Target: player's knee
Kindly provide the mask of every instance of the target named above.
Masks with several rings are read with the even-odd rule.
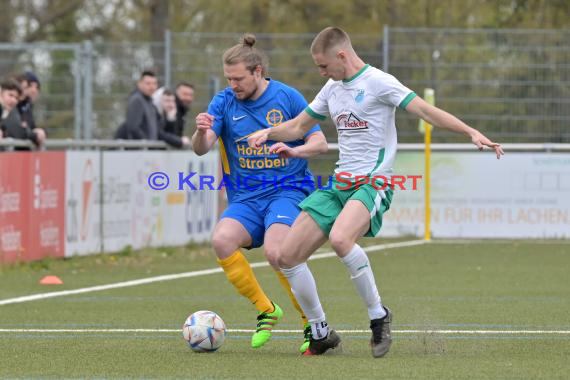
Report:
[[[266,259],[273,268],[278,269],[279,267],[279,263],[278,259],[279,255],[279,249],[277,248],[268,248],[266,247],[264,251]]]
[[[350,239],[347,235],[341,232],[337,231],[332,231],[329,237],[330,242],[333,249],[337,254],[343,254],[347,252],[351,249],[355,242]]]
[[[283,255],[279,255],[277,258],[278,267],[281,268],[291,268],[299,264],[295,258],[291,256]]]
[[[212,237],[212,245],[216,253],[219,258],[226,258],[238,249],[240,247],[234,243],[232,237],[228,234],[222,230],[216,230]]]

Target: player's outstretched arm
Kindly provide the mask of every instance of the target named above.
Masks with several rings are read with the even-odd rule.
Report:
[[[494,150],[498,159],[505,154],[500,144],[493,142],[477,130],[469,126],[456,117],[449,113],[434,106],[429,104],[419,97],[417,96],[407,105],[406,110],[411,113],[414,114],[434,126],[445,128],[458,133],[461,133],[471,138],[472,143],[478,147],[480,151],[486,146]]]
[[[303,111],[296,117],[283,123],[278,126],[258,131],[251,135],[248,139],[249,146],[257,148],[264,144],[267,140],[282,141],[286,142],[289,141],[294,141],[303,138],[304,134],[308,132],[313,127],[316,122],[309,114]]]
[[[217,135],[212,129],[213,122],[215,117],[206,113],[199,113],[196,118],[196,130],[193,135],[191,141],[193,150],[196,154],[200,156],[208,152],[217,140]]]
[[[322,132],[318,131],[311,134],[305,138],[305,142],[304,144],[293,148],[282,142],[278,142],[270,147],[270,153],[278,153],[283,158],[290,158],[294,157],[299,158],[308,158],[328,152],[328,145],[325,137]]]

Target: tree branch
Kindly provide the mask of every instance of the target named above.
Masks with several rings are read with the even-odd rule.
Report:
[[[60,18],[67,15],[67,14],[76,10],[82,5],[84,0],[69,0],[58,4],[58,6],[54,7],[52,11],[47,13],[41,12],[34,12],[33,16],[37,21],[39,26],[34,32],[30,34],[25,37],[25,42],[31,42],[35,41],[41,37],[44,33],[45,28],[55,22]]]

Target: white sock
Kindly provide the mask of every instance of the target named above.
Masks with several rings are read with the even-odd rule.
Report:
[[[306,263],[302,263],[294,267],[286,269],[281,268],[281,271],[288,280],[292,291],[311,325],[312,332],[314,339],[321,339],[326,337],[328,333],[328,327],[325,320],[325,314],[322,308],[318,295],[315,281],[313,276]]]
[[[326,321],[322,321],[324,322],[311,323],[311,332],[314,339],[317,340],[323,339],[327,337],[328,333],[328,325]]]
[[[355,244],[349,253],[341,259],[348,269],[351,275],[351,278],[356,287],[359,294],[368,308],[368,313],[371,320],[383,318],[386,314],[386,312],[382,305],[371,267],[367,255],[359,245]]]

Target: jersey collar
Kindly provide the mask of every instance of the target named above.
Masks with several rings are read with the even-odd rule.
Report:
[[[269,77],[264,78],[268,81],[268,84],[261,96],[255,100],[247,99],[249,100],[242,101],[246,104],[252,104],[257,103],[264,100],[265,98],[273,96],[270,93],[270,89],[272,85],[273,80]]]
[[[342,82],[346,84],[347,83],[349,83],[354,80],[362,74],[370,65],[368,64],[364,64],[366,65],[362,68],[355,74],[351,77],[347,79],[343,79]]]

